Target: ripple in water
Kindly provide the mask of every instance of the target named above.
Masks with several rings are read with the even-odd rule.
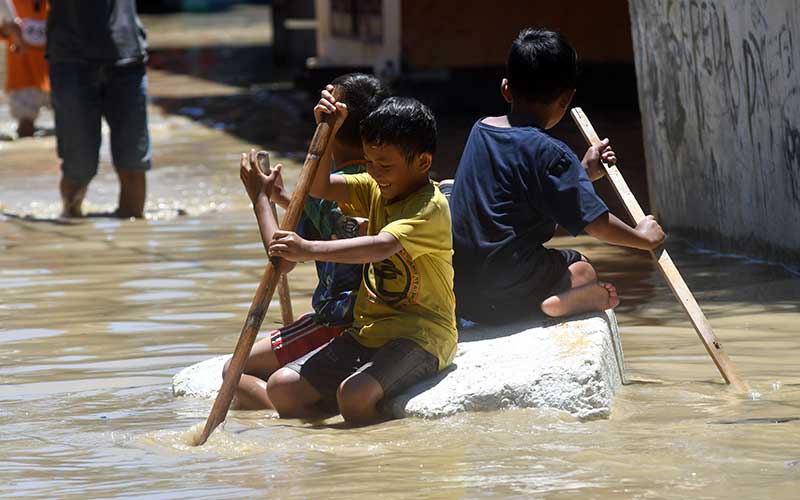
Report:
[[[185,298],[194,295],[192,292],[178,291],[161,291],[157,292],[154,292],[132,295],[126,297],[127,300],[139,302],[148,302],[172,299]]]
[[[0,330],[0,342],[10,342],[24,340],[28,340],[40,338],[44,338],[57,336],[62,334],[66,331],[61,330],[38,328],[30,328],[28,329]]]

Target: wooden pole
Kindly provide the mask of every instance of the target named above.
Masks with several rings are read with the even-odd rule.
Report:
[[[278,285],[278,290],[281,312],[283,326],[287,326],[294,321],[289,287],[288,282],[288,277],[282,273]],[[268,152],[263,150],[256,153],[256,159],[257,167],[266,175],[270,174],[269,156]],[[271,201],[270,206],[275,221],[278,222],[278,217],[275,203]],[[272,261],[277,264],[277,260]]]
[[[212,432],[225,418],[248,357],[280,278],[280,274],[270,260],[267,265],[253,300],[230,363],[201,435],[195,440],[194,445],[199,446],[205,443]],[[316,128],[296,187],[280,227],[284,230],[294,230],[301,215],[321,158],[330,140],[334,115],[325,115]],[[334,96],[339,99],[334,89]]]
[[[281,274],[278,285],[278,291],[283,325],[287,326],[294,321],[292,305],[289,286],[288,282],[288,278],[286,274]],[[274,203],[270,203],[275,220],[277,221],[277,211]]]
[[[738,377],[731,361],[713,331],[711,326],[668,253],[663,246],[650,252],[651,256],[664,277],[676,298],[688,316],[709,355],[712,359],[726,383],[733,385],[737,390],[744,392],[749,390],[746,383]],[[623,203],[628,213],[636,225],[645,217],[644,212],[625,181],[616,165],[609,165],[602,161],[607,177],[611,183],[614,190]],[[571,110],[571,115],[587,142],[592,146],[598,145],[601,141],[588,119],[581,108],[576,107]]]

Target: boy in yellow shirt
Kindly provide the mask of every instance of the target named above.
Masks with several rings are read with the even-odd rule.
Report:
[[[368,173],[347,176],[331,175],[320,167],[310,193],[316,197],[336,201],[347,215],[369,218],[367,236],[329,241],[306,241],[293,232],[277,231],[269,248],[270,255],[296,262],[308,260],[366,264],[355,307],[353,327],[321,348],[275,372],[267,382],[267,395],[282,418],[313,418],[338,410],[348,423],[359,425],[373,423],[382,419],[381,403],[449,365],[454,357],[457,343],[449,208],[444,197],[428,176],[436,143],[436,124],[432,112],[420,102],[409,98],[391,98],[386,100],[362,122],[361,131]],[[337,132],[347,113],[347,107],[331,95],[329,86],[315,109],[336,115],[333,134]],[[330,151],[321,159],[321,165],[328,165]]]

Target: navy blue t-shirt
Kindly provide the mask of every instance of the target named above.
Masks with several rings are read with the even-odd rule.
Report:
[[[529,302],[538,291],[551,289],[565,270],[546,269],[556,261],[548,257],[543,244],[552,238],[558,224],[575,236],[587,225],[609,210],[597,195],[579,159],[566,145],[536,127],[499,128],[478,121],[472,129],[457,170],[450,202],[453,229],[455,289],[459,309],[482,306],[487,301],[503,301],[510,304],[517,300]]]

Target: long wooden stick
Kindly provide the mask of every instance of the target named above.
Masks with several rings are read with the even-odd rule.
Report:
[[[245,363],[280,279],[280,274],[271,261],[267,265],[253,300],[229,366],[211,410],[202,433],[194,442],[195,447],[204,444],[215,428],[224,421],[244,368]],[[316,128],[299,179],[280,227],[284,230],[294,230],[301,215],[321,158],[330,140],[334,116],[326,114]],[[339,98],[334,90],[334,97]]]
[[[666,280],[674,295],[683,308],[706,349],[726,383],[733,385],[736,389],[743,392],[748,390],[746,383],[738,377],[731,361],[713,331],[711,326],[666,250],[662,247],[649,252]],[[637,225],[645,216],[644,212],[625,181],[616,165],[610,165],[602,162],[609,180],[614,190],[623,203],[628,213]],[[581,108],[576,107],[571,110],[571,115],[587,142],[592,146],[598,145],[601,141],[588,119]]]
[[[286,274],[281,274],[278,285],[278,291],[283,325],[287,326],[294,321],[292,305],[289,286],[288,282],[288,278]],[[275,204],[271,202],[270,203],[275,220],[277,221],[277,212]]]
[[[281,274],[277,289],[279,297],[282,320],[283,326],[287,326],[294,321],[290,292],[288,282],[288,278],[285,274]],[[257,166],[265,175],[269,175],[271,172],[269,161],[269,155],[267,151],[262,150],[257,152],[256,157]],[[270,201],[270,207],[275,221],[277,222],[278,218],[276,206],[274,202]]]

